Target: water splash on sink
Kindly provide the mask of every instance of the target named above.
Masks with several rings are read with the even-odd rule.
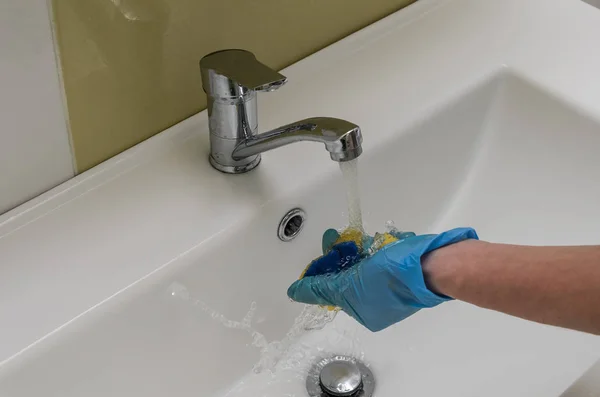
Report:
[[[179,283],[172,283],[168,289],[169,295],[190,303],[219,323],[223,326],[230,329],[237,329],[248,333],[251,338],[251,345],[261,350],[260,360],[254,366],[253,371],[257,374],[266,370],[272,371],[294,343],[303,335],[310,331],[319,330],[334,319],[336,313],[320,307],[311,305],[305,305],[300,313],[296,318],[293,325],[282,340],[268,341],[264,334],[257,330],[253,325],[253,320],[258,308],[257,302],[251,302],[249,309],[241,321],[229,319],[199,299],[194,298],[186,287]]]
[[[355,357],[364,361],[364,347],[361,341],[363,334],[368,331],[349,318],[342,316],[341,321],[337,321],[322,330],[305,334],[294,343],[271,371],[264,371],[260,373],[248,373],[241,379],[216,395],[220,397],[265,396],[280,396],[297,397],[306,396],[305,384],[307,373],[314,364],[324,358],[340,354]]]

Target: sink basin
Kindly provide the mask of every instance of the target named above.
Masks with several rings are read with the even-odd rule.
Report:
[[[344,191],[336,172],[327,178],[293,195],[268,204],[252,219],[215,237],[211,242],[192,249],[169,266],[154,273],[5,365],[1,374],[0,394],[8,396],[77,396],[136,395],[153,396],[198,394],[210,396],[229,391],[233,395],[304,395],[304,376],[317,357],[345,353],[363,358],[376,374],[378,395],[431,395],[442,390],[449,396],[475,395],[484,389],[489,396],[520,395],[557,395],[597,360],[600,338],[532,323],[457,302],[421,312],[382,333],[370,334],[342,313],[326,328],[294,337],[273,372],[252,373],[261,355],[247,330],[227,327],[211,313],[221,313],[226,319],[241,322],[255,302],[256,310],[251,325],[269,341],[282,341],[303,307],[286,299],[285,289],[318,252],[320,233],[329,226],[344,226]],[[359,159],[366,228],[372,232],[383,229],[385,221],[393,219],[400,228],[419,232],[438,231],[458,225],[473,225],[485,240],[526,244],[565,244],[592,243],[600,231],[599,186],[594,182],[600,164],[595,153],[600,145],[600,124],[504,68],[498,73],[445,104],[386,144],[369,150]],[[306,210],[307,224],[299,236],[290,243],[278,241],[275,231],[280,218],[297,205]]]
[[[321,358],[337,354],[361,358],[375,374],[377,396],[507,396],[559,396],[580,397],[590,393],[599,372],[600,339],[592,335],[541,325],[454,301],[420,313],[384,331],[371,334],[341,312],[323,329],[288,334],[305,306],[288,301],[285,291],[311,259],[319,255],[321,233],[328,227],[343,227],[346,222],[345,194],[338,167],[318,144],[296,144],[266,153],[259,168],[245,175],[231,176],[214,172],[206,159],[208,148],[206,112],[201,113],[0,218],[0,395],[9,397],[36,396],[305,396],[305,378],[310,367]],[[359,165],[364,222],[368,232],[382,231],[390,219],[403,231],[436,232],[459,226],[474,226],[482,239],[497,242],[540,245],[598,244],[600,209],[599,171],[600,117],[600,61],[595,42],[580,39],[578,31],[600,36],[600,11],[574,0],[487,1],[477,0],[421,0],[414,5],[283,71],[291,80],[281,92],[261,98],[259,119],[264,130],[317,114],[349,119],[361,126],[365,139]],[[290,242],[279,241],[276,230],[282,217],[293,208],[303,208],[307,218],[302,232]],[[573,383],[583,374],[584,387]]]

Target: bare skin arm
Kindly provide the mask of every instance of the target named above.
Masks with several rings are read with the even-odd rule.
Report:
[[[482,307],[538,322],[592,333],[600,335],[600,246],[562,247],[537,247],[496,244],[473,240],[468,240],[430,252],[422,261],[427,287],[436,292]]]

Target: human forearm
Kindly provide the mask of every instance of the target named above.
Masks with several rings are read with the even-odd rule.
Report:
[[[600,334],[600,246],[574,247],[535,247],[495,244],[473,240],[468,240],[456,244],[447,246],[432,252],[423,258],[423,270],[428,287],[439,293],[486,308],[506,313],[533,321]]]

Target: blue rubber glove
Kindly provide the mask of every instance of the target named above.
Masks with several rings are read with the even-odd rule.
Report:
[[[356,254],[349,262],[347,253],[358,252],[355,243],[349,242],[336,245],[329,253],[317,260],[319,266],[310,266],[308,270],[316,269],[320,270],[293,283],[288,290],[288,296],[295,301],[318,305],[339,307],[371,331],[379,331],[408,317],[423,308],[433,307],[452,298],[437,295],[426,287],[421,266],[421,257],[427,253],[439,248],[468,239],[478,239],[476,232],[470,228],[458,228],[436,235],[411,236],[386,246],[371,256],[361,260]],[[343,244],[341,253],[338,247]]]

